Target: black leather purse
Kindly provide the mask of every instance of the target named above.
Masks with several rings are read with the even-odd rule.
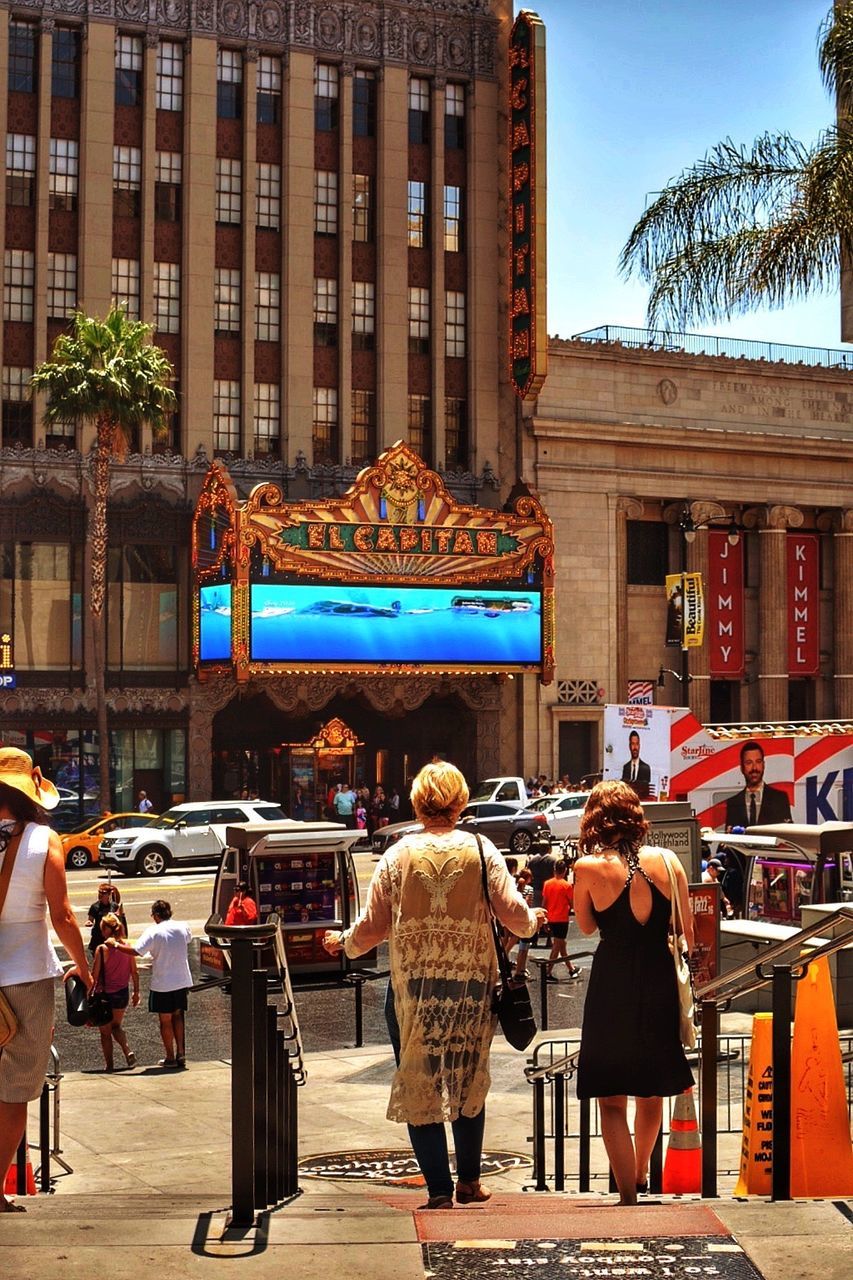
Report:
[[[501,942],[499,929],[494,916],[488,889],[487,870],[480,837],[475,835],[480,856],[483,887],[490,921],[490,926],[498,963],[499,981],[493,995],[492,1007],[505,1038],[515,1049],[522,1051],[528,1047],[538,1030],[533,1013],[529,990],[525,980],[513,976],[507,955]]]

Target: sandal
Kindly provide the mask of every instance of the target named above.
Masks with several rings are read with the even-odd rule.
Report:
[[[26,1213],[26,1208],[22,1205],[7,1199],[0,1193],[0,1213]]]
[[[454,1208],[452,1196],[440,1195],[430,1197],[425,1205],[418,1206],[419,1210],[443,1210]]]
[[[488,1201],[492,1194],[483,1188],[479,1180],[469,1182],[458,1181],[456,1185],[456,1200],[461,1205],[466,1205],[472,1203],[483,1203]]]

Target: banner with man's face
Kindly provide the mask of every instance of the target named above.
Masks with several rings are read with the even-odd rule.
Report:
[[[668,796],[670,765],[670,720],[668,709],[635,704],[605,706],[604,718],[604,755],[603,778],[622,780],[633,786],[641,800],[660,799]]]

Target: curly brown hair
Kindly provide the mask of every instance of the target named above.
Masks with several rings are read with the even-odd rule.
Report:
[[[598,783],[591,792],[581,821],[578,845],[582,854],[590,854],[604,848],[613,848],[626,857],[637,852],[647,835],[649,828],[641,805],[633,788],[621,781],[612,780]]]

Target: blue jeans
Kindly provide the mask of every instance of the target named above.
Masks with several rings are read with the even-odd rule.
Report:
[[[425,1125],[407,1125],[410,1141],[419,1166],[426,1181],[429,1196],[453,1196],[453,1183],[450,1170],[445,1124],[434,1123]],[[456,1157],[457,1177],[462,1182],[477,1181],[480,1176],[485,1117],[485,1107],[475,1117],[460,1116],[451,1123]],[[384,1010],[390,1040],[398,1068],[400,1061],[400,1033],[390,981],[386,990]]]

